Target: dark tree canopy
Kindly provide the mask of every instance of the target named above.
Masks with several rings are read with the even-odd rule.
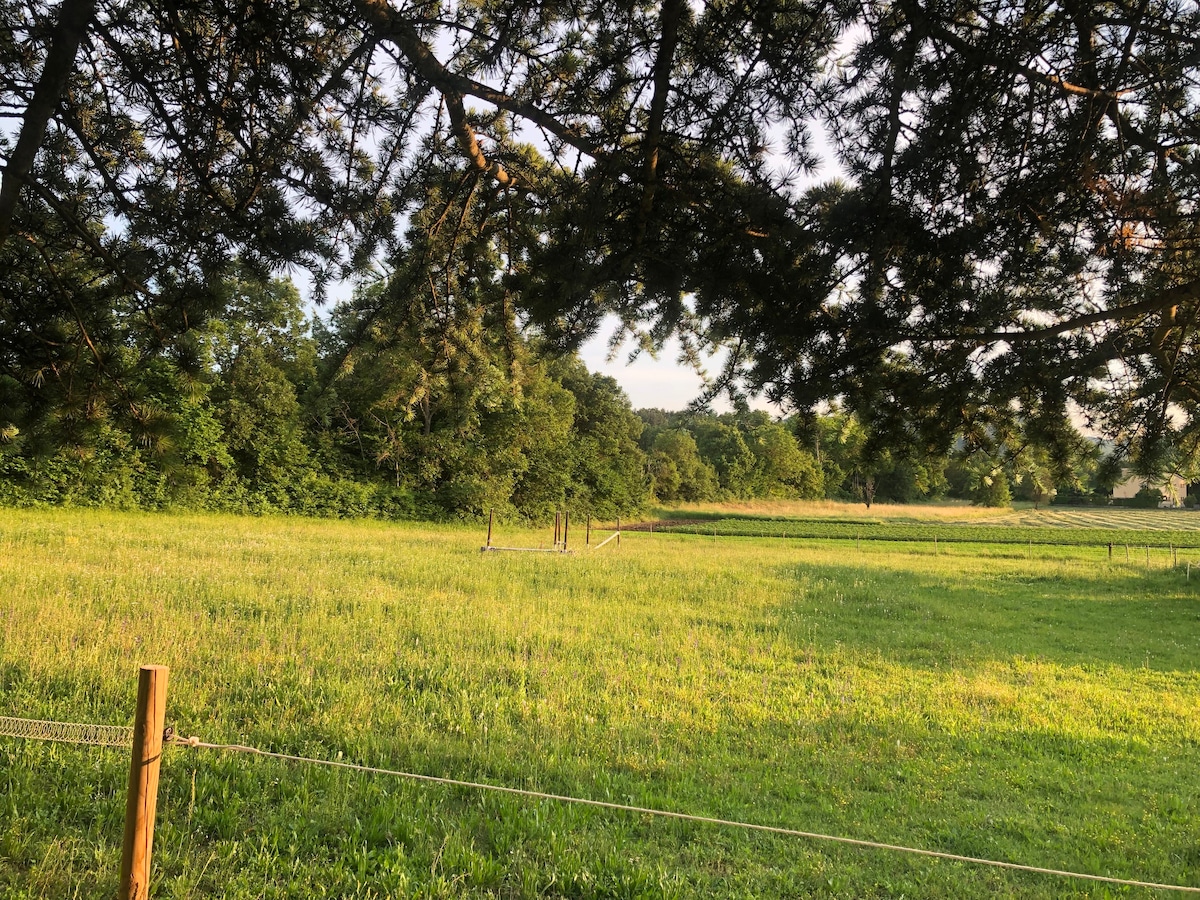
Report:
[[[514,3],[188,1],[159,8],[87,0],[0,0],[0,416],[17,422],[58,409],[77,431],[99,408],[140,422],[146,405],[126,388],[123,373],[165,354],[187,369],[193,330],[222,309],[213,287],[235,259],[264,275],[294,265],[311,269],[318,285],[376,268],[409,280],[384,296],[403,306],[463,248],[490,263],[504,315],[565,346],[584,340],[612,313],[651,345],[677,333],[689,348],[730,347],[723,383],[761,390],[802,410],[836,397],[891,440],[931,446],[960,424],[985,431],[1015,416],[1053,440],[1074,402],[1102,428],[1147,458],[1173,430],[1200,436],[1198,208],[1200,196],[1200,8],[1183,0],[811,2]],[[815,179],[825,153],[841,175]],[[453,237],[470,209],[470,240]]]

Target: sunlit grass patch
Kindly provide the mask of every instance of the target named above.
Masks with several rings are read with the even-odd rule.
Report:
[[[56,512],[0,512],[0,715],[128,723],[137,664],[155,661],[172,666],[169,718],[182,732],[310,755],[782,826],[1125,877],[1196,883],[1200,826],[1200,584],[1176,570],[1114,559],[965,545],[918,552],[904,546],[627,534],[620,547],[573,554],[480,554],[480,527]],[[787,896],[1103,896],[1095,886],[474,793],[173,748],[165,759],[156,862],[160,896]],[[118,752],[0,741],[0,893],[51,896],[113,892],[127,762]],[[547,531],[512,528],[505,535],[532,547]]]

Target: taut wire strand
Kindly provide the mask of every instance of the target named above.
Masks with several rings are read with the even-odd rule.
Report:
[[[0,736],[104,746],[133,747],[133,727],[60,722],[0,716]]]
[[[1010,870],[1158,890],[1200,894],[1200,887],[1183,886],[1120,878],[1032,866],[851,838],[670,811],[560,795],[550,793],[406,772],[337,761],[322,760],[264,750],[244,745],[207,743],[196,737],[172,736],[171,743],[190,747],[249,754],[289,761],[391,776],[447,786],[480,790],[652,816],[830,842],[870,849],[884,850]]]

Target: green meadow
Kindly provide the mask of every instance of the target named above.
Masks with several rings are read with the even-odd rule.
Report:
[[[171,666],[167,721],[184,735],[321,758],[1121,878],[1200,886],[1200,571],[1187,580],[1184,555],[1109,559],[1103,547],[975,543],[927,543],[632,533],[598,551],[584,551],[581,528],[571,531],[576,555],[480,553],[483,527],[94,512],[0,510],[0,716],[130,725],[139,663]],[[467,897],[1131,897],[1172,895],[703,824],[580,807],[175,745],[164,750],[154,860],[154,898]],[[0,896],[15,898],[115,896],[129,760],[125,750],[0,738]],[[495,543],[545,547],[551,533],[503,527]]]

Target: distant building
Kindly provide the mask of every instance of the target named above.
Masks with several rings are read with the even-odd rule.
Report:
[[[1173,474],[1166,482],[1155,482],[1136,475],[1127,469],[1122,469],[1122,480],[1113,488],[1112,499],[1132,499],[1144,488],[1148,486],[1159,490],[1166,498],[1166,504],[1175,507],[1182,506],[1188,492],[1188,483],[1182,478]]]

